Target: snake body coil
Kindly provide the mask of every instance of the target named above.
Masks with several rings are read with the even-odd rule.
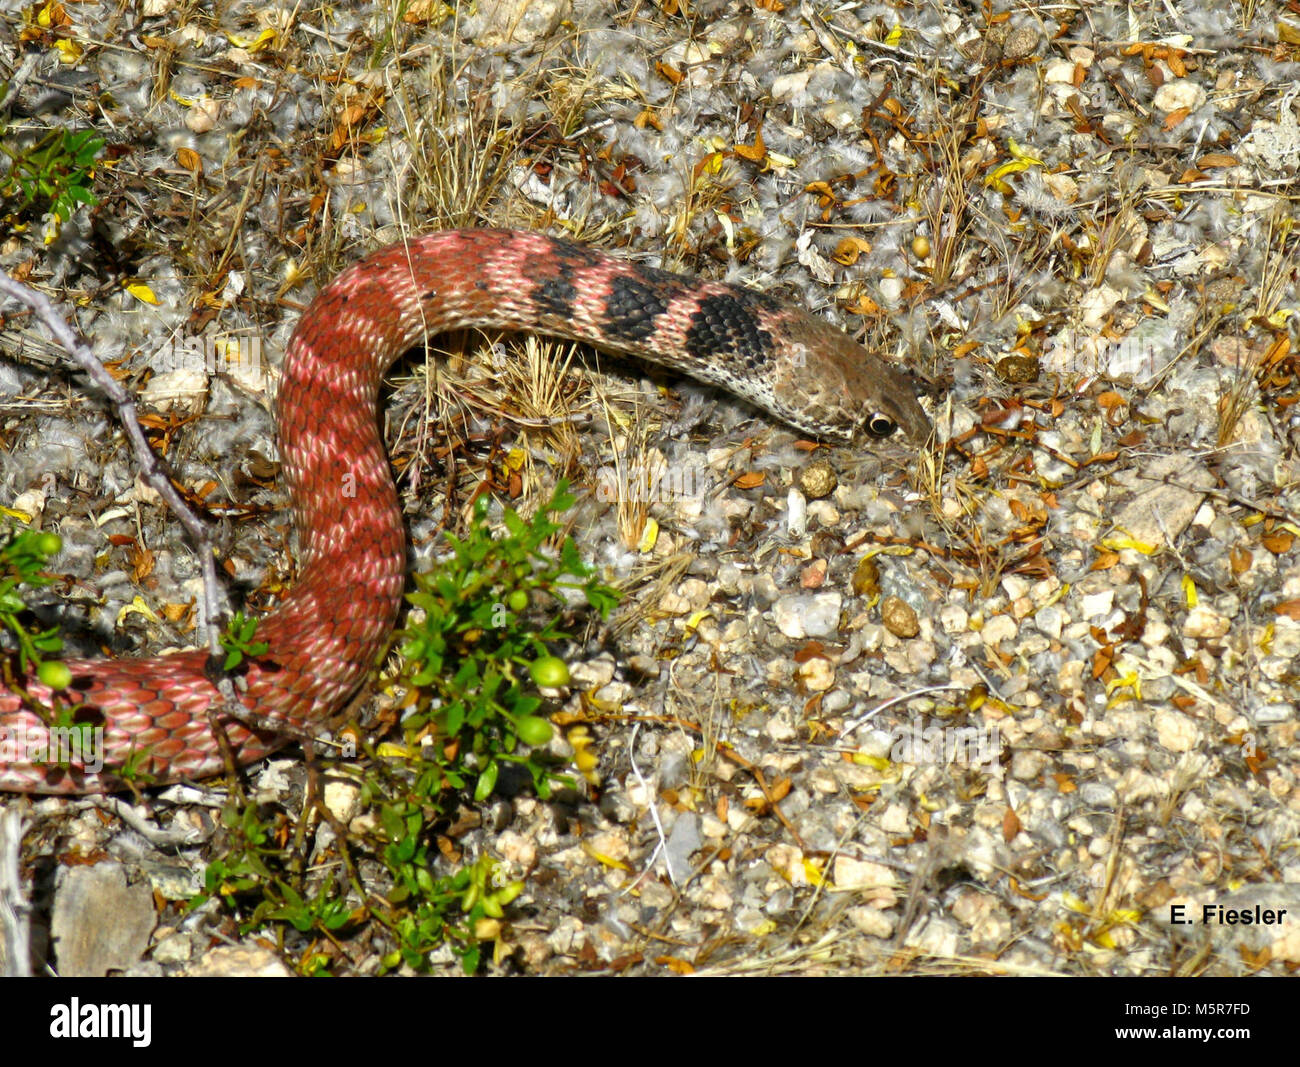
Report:
[[[301,550],[300,578],[278,607],[261,621],[257,636],[270,650],[248,667],[243,703],[261,720],[313,731],[338,710],[364,678],[395,624],[404,585],[406,535],[376,416],[380,378],[394,359],[429,335],[466,326],[525,330],[588,342],[602,349],[646,359],[724,387],[805,432],[850,441],[860,431],[880,437],[900,427],[909,438],[924,440],[931,427],[902,376],[833,327],[750,289],[686,278],[621,260],[590,248],[526,231],[467,230],[439,232],[382,250],[336,277],[304,314],[287,348],[278,397],[280,450]],[[129,765],[144,783],[197,779],[221,771],[223,758],[208,721],[208,709],[222,701],[205,675],[206,651],[192,651],[150,658],[68,661],[79,720],[103,727],[103,768],[47,761],[46,721],[14,693],[0,691],[0,790],[46,793],[108,792],[124,785],[118,771]],[[225,718],[224,730],[240,763],[260,760],[283,742]],[[45,705],[52,693],[33,679],[24,684],[32,701]]]

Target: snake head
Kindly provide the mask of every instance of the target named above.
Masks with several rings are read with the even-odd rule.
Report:
[[[792,310],[781,329],[781,349],[776,355],[777,394],[784,409],[777,413],[798,427],[827,438],[842,441],[881,439],[900,431],[912,444],[923,445],[933,433],[932,425],[918,401],[907,376],[827,322]]]

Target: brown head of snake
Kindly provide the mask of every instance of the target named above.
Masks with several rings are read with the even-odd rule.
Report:
[[[468,230],[435,233],[383,249],[336,277],[306,310],[287,348],[277,400],[281,453],[301,554],[300,578],[274,611],[261,620],[256,637],[270,648],[248,666],[241,702],[261,721],[315,733],[339,709],[371,670],[395,623],[405,583],[405,531],[375,411],[381,377],[396,357],[433,333],[469,327],[525,330],[587,342],[601,349],[645,359],[723,387],[802,431],[840,441],[886,437],[897,429],[918,444],[930,434],[930,424],[903,375],[829,325],[754,290],[683,277],[628,262],[586,246],[520,231]],[[63,700],[78,705],[77,719],[102,729],[102,766],[95,760],[51,761],[46,720],[53,693],[34,679],[23,681],[26,696],[0,691],[0,790],[52,793],[106,791],[123,787],[120,769],[130,764],[136,782],[159,784],[220,773],[224,763],[207,715],[222,699],[205,674],[206,651],[189,651],[148,658],[68,661],[73,681]],[[283,743],[274,731],[259,732],[221,715],[225,734],[239,762],[257,761]]]

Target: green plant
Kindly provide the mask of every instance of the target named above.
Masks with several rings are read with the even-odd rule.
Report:
[[[539,797],[549,797],[551,772],[530,747],[548,742],[550,734],[536,714],[543,705],[535,687],[568,684],[567,668],[547,647],[565,636],[554,613],[546,613],[536,628],[528,622],[528,608],[544,596],[563,606],[562,590],[575,590],[604,617],[617,601],[616,591],[595,581],[570,538],[563,540],[558,555],[547,554],[543,547],[562,530],[550,516],[569,509],[574,501],[564,482],[527,523],[509,508],[503,514],[506,536],[493,540],[486,524],[487,499],[477,501],[473,523],[464,541],[447,534],[453,553],[434,572],[416,577],[417,591],[408,598],[423,616],[398,635],[407,666],[403,676],[414,693],[413,711],[404,722],[409,740],[417,745],[432,731],[454,755],[440,765],[450,784],[459,789],[472,777],[476,801],[491,794],[503,763],[517,763],[529,770]]]
[[[28,149],[20,153],[4,145],[0,147],[12,161],[10,170],[0,182],[0,195],[7,198],[18,195],[22,198],[21,209],[36,203],[53,215],[57,223],[69,221],[78,204],[93,206],[99,201],[90,190],[95,162],[106,145],[104,139],[92,130],[71,131],[64,128],[51,131]]]
[[[219,636],[218,641],[227,654],[223,664],[223,671],[229,672],[240,665],[246,657],[254,659],[265,654],[269,648],[268,643],[254,640],[258,624],[257,617],[245,617],[242,612],[235,611],[232,615],[224,632]]]
[[[499,942],[503,910],[525,887],[506,878],[500,865],[487,855],[449,874],[435,875],[436,837],[457,794],[469,788],[480,801],[491,793],[503,764],[518,764],[529,772],[538,795],[548,796],[554,781],[567,781],[537,749],[553,736],[537,687],[568,684],[568,666],[547,647],[563,637],[552,600],[563,605],[563,591],[572,590],[603,615],[615,604],[617,593],[596,581],[567,537],[554,554],[545,548],[562,529],[552,517],[575,502],[563,483],[530,521],[507,509],[503,516],[506,534],[494,540],[487,525],[487,499],[479,500],[464,540],[447,535],[450,553],[431,574],[418,577],[410,599],[419,616],[396,636],[406,661],[395,680],[408,688],[399,738],[364,746],[368,761],[338,768],[357,782],[365,815],[342,831],[341,856],[348,878],[306,876],[299,828],[284,813],[233,800],[222,817],[228,841],[206,870],[204,888],[192,904],[216,897],[237,912],[246,931],[270,924],[333,941],[372,921],[384,927],[393,945],[380,962],[383,971],[402,965],[423,971],[433,951],[447,945],[470,974],[479,967],[484,942]],[[355,854],[381,870],[386,889],[365,889],[352,865]],[[298,962],[302,973],[328,973],[330,954],[312,944]],[[243,621],[231,626],[236,643],[252,640]]]
[[[43,572],[47,564],[62,548],[61,538],[54,532],[27,530],[10,533],[0,548],[0,629],[9,630],[17,644],[20,669],[24,675],[35,669],[43,683],[57,689],[66,685],[67,668],[55,661],[43,658],[61,652],[62,644],[57,628],[31,633],[18,617],[28,608],[21,592],[23,586],[33,588],[47,585],[53,580]]]

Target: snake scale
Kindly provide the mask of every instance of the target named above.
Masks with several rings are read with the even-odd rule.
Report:
[[[525,330],[589,343],[603,350],[638,357],[720,386],[804,432],[840,441],[901,431],[913,441],[925,440],[931,428],[905,377],[831,325],[751,289],[675,275],[532,232],[481,229],[438,232],[382,249],[334,278],[304,313],[287,348],[277,400],[280,452],[300,548],[300,577],[278,607],[261,621],[257,635],[270,649],[248,667],[242,701],[262,721],[314,732],[338,710],[363,680],[394,627],[405,584],[406,552],[403,522],[376,414],[380,378],[397,357],[432,334],[469,327]],[[21,682],[28,696],[0,691],[0,790],[59,794],[122,789],[124,765],[150,784],[196,779],[222,771],[223,761],[207,712],[221,698],[205,674],[206,651],[185,651],[156,657],[68,661],[78,719],[103,728],[103,764],[47,761],[47,722],[32,705],[48,705],[52,693],[33,678]],[[240,763],[257,761],[284,742],[274,731],[258,732],[222,715],[224,731]]]

